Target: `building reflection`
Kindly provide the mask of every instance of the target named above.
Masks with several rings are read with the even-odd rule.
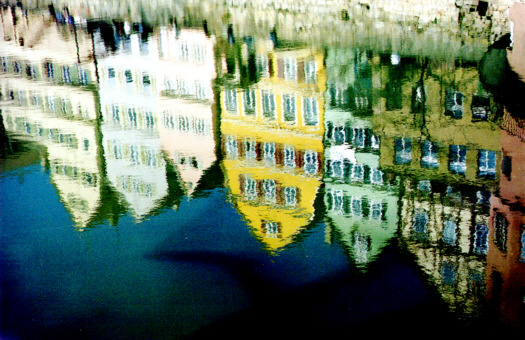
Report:
[[[180,195],[191,196],[204,171],[215,161],[215,139],[213,123],[213,110],[214,96],[211,83],[215,77],[214,43],[202,29],[180,28],[173,26],[160,27],[155,30],[139,24],[131,25],[109,26],[102,24],[94,31],[95,46],[100,46],[98,65],[100,81],[103,143],[107,157],[107,172],[109,178],[133,210],[137,218],[142,219],[164,205],[165,198],[173,196],[175,191],[180,191]],[[178,184],[170,188],[170,178],[174,176]],[[108,43],[108,37],[118,36],[117,45],[114,38]],[[174,174],[167,173],[172,167]]]
[[[101,39],[97,24],[93,22],[90,31],[74,29],[66,23],[58,23],[51,17],[28,14],[15,7],[6,7],[2,28],[6,42],[0,56],[2,63],[1,86],[4,105],[2,116],[6,132],[18,138],[33,141],[44,146],[47,152],[45,162],[60,198],[71,215],[77,228],[81,230],[108,219],[113,224],[117,223],[119,216],[129,211],[140,221],[164,208],[178,204],[181,196],[189,193],[181,187],[180,181],[184,180],[192,188],[200,175],[178,171],[173,159],[176,154],[196,161],[201,171],[214,160],[213,148],[190,150],[176,153],[176,138],[185,131],[173,130],[173,109],[198,107],[194,112],[201,117],[190,119],[188,134],[199,132],[207,142],[206,146],[213,145],[213,137],[210,133],[211,125],[211,75],[206,79],[201,91],[207,98],[183,99],[168,92],[167,84],[173,81],[173,75],[165,79],[160,67],[143,67],[142,60],[164,58],[164,64],[155,64],[164,67],[183,66],[172,56],[164,56],[159,52],[157,36],[141,31],[119,32],[117,25],[105,26],[114,30],[121,44],[110,53],[106,42]],[[27,45],[38,32],[33,30],[43,29],[43,34],[31,44]],[[49,47],[53,45],[61,47],[55,52]],[[213,54],[209,59],[213,68]],[[98,79],[98,89],[93,83]]]
[[[179,181],[183,181],[183,191],[186,196],[190,195],[204,171],[215,160],[212,115],[213,94],[211,85],[215,68],[212,41],[200,30],[187,29],[180,31],[173,27],[163,27],[150,34],[141,26],[134,25],[122,31],[116,26],[110,28],[119,36],[119,44],[115,46],[115,52],[105,41],[101,26],[94,34],[95,46],[102,47],[95,52],[102,57],[98,61],[103,140],[108,178],[123,196],[139,220],[151,214],[165,197],[170,195],[168,168],[166,162],[170,162]]]
[[[477,70],[467,62],[461,64],[444,61],[440,63],[413,60],[402,56],[394,58],[384,56],[381,68],[384,90],[377,109],[383,113],[373,117],[373,130],[382,131],[380,153],[380,166],[385,172],[396,174],[400,180],[400,234],[407,249],[452,310],[466,317],[475,315],[484,300],[489,283],[487,266],[494,251],[491,241],[493,218],[491,203],[494,199],[490,191],[496,191],[505,162],[499,126],[493,122],[497,115],[490,96],[479,82]]]
[[[54,25],[51,19],[44,16],[24,13],[20,8],[9,8],[2,12],[2,34],[4,41],[2,45],[0,85],[4,107],[2,114],[6,131],[22,139],[32,141],[46,147],[46,166],[49,168],[51,179],[78,229],[83,230],[96,215],[101,197],[101,183],[102,176],[99,164],[96,122],[96,94],[88,88],[93,78],[95,66],[92,60],[92,51],[91,38],[86,33],[73,31],[70,27]]]
[[[498,311],[503,321],[515,328],[519,327],[523,317],[523,302],[525,287],[525,170],[525,131],[523,121],[513,117],[506,111],[504,117],[504,128],[501,132],[502,162],[498,191],[493,194],[490,200],[489,238],[488,242],[490,246],[487,252],[486,274],[487,288],[486,292],[488,300]]]
[[[326,215],[327,227],[332,237],[337,237],[344,246],[353,262],[360,268],[364,268],[378,257],[384,247],[397,231],[397,192],[394,178],[379,168],[381,136],[375,134],[372,129],[371,117],[378,100],[378,92],[374,85],[373,68],[377,66],[377,60],[368,53],[354,49],[331,48],[327,52],[326,62],[328,75],[327,80],[325,123],[325,169],[324,174]]]
[[[321,184],[323,164],[323,154],[325,73],[323,65],[323,54],[319,51],[301,48],[282,49],[274,47],[273,40],[246,40],[238,43],[232,47],[250,50],[260,80],[242,88],[239,84],[245,84],[241,67],[225,69],[226,84],[221,87],[221,121],[222,147],[224,156],[223,165],[227,186],[237,209],[244,217],[252,229],[253,233],[270,252],[275,252],[290,244],[312,219],[314,212],[313,203]],[[232,38],[228,40],[224,49],[231,49]]]

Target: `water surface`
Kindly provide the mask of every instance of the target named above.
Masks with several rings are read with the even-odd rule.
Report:
[[[427,35],[407,35],[401,49],[393,36],[333,42],[308,41],[285,25],[255,27],[239,16],[222,16],[221,22],[189,8],[183,18],[144,11],[140,21],[120,17],[102,18],[49,7],[42,11],[7,4],[2,10],[2,41],[0,45],[0,203],[1,337],[7,339],[63,337],[80,338],[175,338],[225,335],[242,338],[334,335],[355,332],[362,334],[402,334],[410,337],[464,335],[517,334],[523,325],[525,298],[525,126],[519,67],[508,64],[506,55],[520,50],[517,39],[511,52],[504,37],[493,45],[483,36],[456,44],[454,38],[443,42],[442,49],[420,49],[429,44]]]

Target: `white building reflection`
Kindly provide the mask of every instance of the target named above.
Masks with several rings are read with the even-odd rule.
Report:
[[[91,38],[86,32],[78,31],[69,26],[57,26],[49,16],[22,12],[20,8],[2,11],[2,22],[0,33],[3,39],[0,51],[0,90],[2,102],[2,109],[1,113],[6,131],[20,139],[35,142],[46,147],[47,154],[45,162],[49,168],[51,179],[62,202],[70,214],[76,227],[81,230],[88,226],[99,207],[101,195],[101,174],[98,158],[98,150],[96,126],[96,95],[89,88],[95,74],[95,65],[92,58],[92,49]]]
[[[148,215],[169,192],[166,170],[166,160],[173,162],[177,172],[186,189],[186,195],[190,195],[203,172],[215,160],[212,117],[214,65],[213,42],[205,36],[204,32],[190,29],[178,31],[174,28],[163,27],[158,29],[154,35],[146,35],[135,32],[121,35],[116,52],[111,53],[106,50],[102,37],[97,31],[94,35],[96,54],[102,56],[98,61],[103,142],[108,178],[116,189],[122,194],[137,219],[141,219]]]
[[[2,93],[9,95],[3,97],[4,108],[2,112],[3,122],[7,131],[13,134],[18,138],[36,142],[46,147],[48,163],[52,182],[55,186],[62,201],[71,215],[76,227],[81,230],[85,228],[96,213],[100,203],[101,174],[97,156],[98,150],[95,119],[95,95],[91,92],[65,88],[60,86],[37,82],[3,74],[0,78],[0,86]]]

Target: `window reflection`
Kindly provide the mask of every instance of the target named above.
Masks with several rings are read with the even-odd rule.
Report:
[[[507,244],[508,222],[506,218],[502,213],[496,212],[494,215],[494,241],[498,249],[504,253],[508,252],[507,251]]]
[[[446,93],[445,104],[445,114],[450,116],[456,119],[461,119],[463,116],[463,101],[464,95],[460,92],[452,89],[448,89]]]
[[[313,97],[306,97],[304,98],[303,99],[303,111],[304,125],[309,126],[316,126],[319,122],[319,110],[318,106],[317,99]]]
[[[488,251],[488,242],[489,228],[485,225],[476,225],[475,228],[473,244],[473,250],[474,254],[481,255],[486,255]]]
[[[275,119],[276,113],[276,105],[275,96],[272,92],[267,90],[263,90],[262,93],[262,103],[263,117],[271,119]]]
[[[451,145],[449,152],[449,169],[452,173],[457,174],[465,174],[466,168],[466,158],[467,150],[466,146],[458,145]]]
[[[418,208],[415,212],[414,211],[412,228],[413,232],[413,236],[419,241],[425,241],[427,238],[427,226],[429,221],[429,217],[427,212],[423,210],[419,209]]]
[[[437,144],[432,142],[428,140],[425,140],[422,144],[422,157],[421,161],[422,167],[427,168],[436,168],[439,166],[438,155],[438,151]]]
[[[521,243],[521,257],[520,255],[521,262],[525,262],[525,225],[522,226]]]
[[[284,121],[287,122],[296,122],[296,104],[295,95],[293,94],[284,94],[283,97],[283,109]]]
[[[449,218],[450,219],[448,219],[444,221],[443,232],[443,242],[448,245],[451,246],[455,246],[456,244],[457,234],[457,225],[455,221]]]
[[[256,113],[256,100],[255,91],[251,89],[249,89],[243,92],[244,113],[244,114],[249,116],[257,114]]]
[[[491,150],[480,150],[478,154],[478,176],[483,177],[491,178],[491,179],[495,178],[496,172],[496,152]]]
[[[395,140],[395,164],[406,165],[406,164],[410,164],[412,160],[412,144],[410,139],[408,138],[399,138]]]

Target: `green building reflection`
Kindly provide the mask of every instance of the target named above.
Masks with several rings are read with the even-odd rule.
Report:
[[[377,60],[369,53],[350,48],[329,48],[327,52],[326,60],[327,70],[327,90],[325,94],[325,170],[324,174],[326,215],[325,217],[330,238],[336,237],[346,250],[353,263],[360,268],[364,269],[380,255],[382,250],[396,234],[398,222],[398,194],[394,178],[380,169],[380,154],[381,136],[373,133],[371,118],[377,105],[379,92],[378,83],[373,77],[377,72]]]

